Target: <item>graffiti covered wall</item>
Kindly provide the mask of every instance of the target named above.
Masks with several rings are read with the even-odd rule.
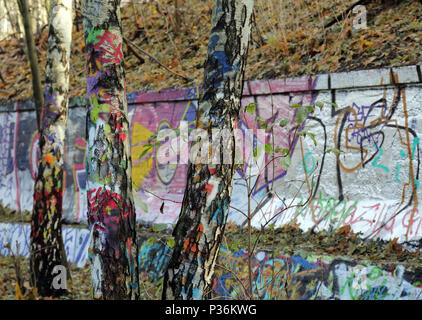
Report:
[[[306,300],[316,299],[365,300],[415,300],[422,299],[422,269],[417,269],[405,263],[378,263],[325,256],[311,256],[304,252],[293,255],[275,254],[264,251],[258,251],[252,256],[253,282],[253,289],[255,298],[264,299],[273,299]],[[245,292],[241,283],[248,283],[248,264],[247,253],[242,250],[233,252],[223,246],[217,262],[213,288],[215,299],[245,299]],[[162,281],[165,269],[171,256],[172,249],[156,238],[139,237],[139,255],[140,271],[153,282],[158,284]],[[18,252],[21,256],[29,257],[29,239],[30,229],[29,225],[14,223],[0,223],[0,255],[10,256],[12,252],[5,246],[9,244],[15,256]],[[63,232],[63,238],[68,260],[72,264],[82,267],[88,262],[89,231],[85,228],[64,227]]]
[[[23,256],[29,258],[30,250],[30,225],[17,223],[0,223],[0,255],[5,256],[10,256],[11,254]],[[63,240],[68,261],[72,264],[74,264],[79,267],[83,267],[88,261],[88,252],[90,232],[85,228],[63,227]],[[7,245],[11,246],[9,249]]]
[[[37,172],[37,162],[39,157],[38,142],[39,137],[37,132],[36,117],[32,101],[26,101],[0,106],[0,156],[1,160],[0,169],[0,202],[5,206],[18,210],[32,210],[34,182]],[[68,125],[66,131],[65,170],[63,210],[65,222],[84,222],[86,218],[85,168],[85,152],[86,148],[85,131],[85,125],[86,113],[82,99],[72,99],[70,104]]]
[[[361,232],[364,238],[379,238],[387,240],[397,238],[402,242],[412,243],[418,246],[417,240],[422,237],[422,215],[420,211],[420,199],[422,195],[420,185],[420,150],[422,91],[420,85],[405,85],[404,82],[420,81],[420,68],[407,67],[395,70],[383,70],[363,71],[331,75],[330,79],[332,90],[319,92],[315,99],[322,102],[327,101],[338,105],[316,110],[314,114],[308,116],[303,130],[314,133],[317,141],[317,145],[309,138],[299,137],[294,150],[290,166],[284,178],[277,181],[274,189],[277,194],[254,218],[254,225],[259,226],[272,219],[276,226],[288,223],[299,223],[301,228],[305,230],[310,228],[334,230],[349,224],[355,232]],[[338,155],[329,150],[339,149]]]
[[[336,229],[349,223],[355,232],[362,232],[363,237],[398,238],[400,242],[419,240],[422,234],[422,217],[419,211],[422,196],[419,184],[420,166],[420,135],[422,128],[422,79],[419,65],[399,68],[361,71],[294,78],[245,82],[242,104],[257,103],[256,114],[267,123],[290,119],[288,126],[274,126],[274,135],[252,135],[246,142],[255,147],[273,141],[277,147],[291,149],[291,166],[285,171],[278,161],[264,168],[261,175],[254,180],[252,208],[255,212],[253,222],[255,226],[272,223],[276,224],[299,223],[301,228]],[[138,221],[148,225],[163,224],[170,226],[177,221],[185,186],[187,168],[185,164],[172,164],[160,163],[156,149],[152,149],[140,160],[144,144],[152,133],[162,129],[178,128],[182,122],[193,128],[195,124],[199,87],[160,92],[134,93],[128,95],[133,167],[133,187]],[[32,210],[33,183],[37,168],[37,137],[35,115],[32,103],[28,101],[0,105],[0,199],[3,204],[17,210]],[[84,99],[72,99],[70,103],[65,156],[66,165],[64,201],[64,220],[71,223],[86,223],[86,204],[85,161],[86,153],[85,126],[86,112]],[[324,108],[307,117],[301,128],[315,134],[317,145],[308,137],[294,135],[293,131],[295,111],[290,105],[299,104],[307,105],[315,102],[325,102]],[[245,186],[238,171],[234,182],[232,206],[246,211]],[[237,125],[244,132],[258,128],[253,116],[245,112]],[[233,209],[228,218],[238,224],[245,224],[245,216]],[[250,147],[244,154],[245,159],[251,156]],[[270,155],[264,154],[264,161],[269,161]],[[337,157],[333,149],[342,150]],[[326,103],[336,103],[337,107]]]

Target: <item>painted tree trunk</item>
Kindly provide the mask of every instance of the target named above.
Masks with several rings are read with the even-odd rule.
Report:
[[[89,102],[87,113],[87,164],[88,219],[92,240],[89,252],[92,276],[93,297],[97,299],[124,299],[137,298],[139,294],[137,261],[138,247],[136,241],[135,218],[132,190],[130,145],[123,56],[120,11],[120,1],[112,0],[86,0],[83,6],[84,26],[87,60],[87,95]]]
[[[52,0],[52,8],[49,20],[49,29],[46,71],[46,84],[44,94],[44,105],[42,109],[39,133],[40,158],[38,164],[38,171],[34,189],[34,200],[31,231],[31,268],[32,280],[38,289],[39,294],[43,296],[58,296],[65,292],[64,287],[53,288],[52,284],[54,276],[52,271],[56,265],[68,266],[63,244],[61,227],[64,175],[65,133],[67,117],[68,103],[69,65],[72,26],[72,0]]]
[[[215,265],[224,230],[230,202],[234,169],[234,151],[235,141],[233,137],[223,141],[221,146],[222,154],[227,155],[230,160],[228,164],[220,158],[220,165],[212,161],[197,161],[193,164],[189,158],[187,183],[179,219],[174,229],[175,245],[164,280],[163,299],[195,299],[210,298]],[[240,101],[243,89],[243,80],[251,28],[251,17],[254,0],[217,0],[214,5],[212,26],[201,94],[197,119],[197,127],[206,131],[210,137],[213,129],[226,129],[233,132],[241,107]],[[207,145],[200,151],[206,154]]]

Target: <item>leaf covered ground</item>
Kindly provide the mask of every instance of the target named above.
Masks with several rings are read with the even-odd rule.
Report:
[[[251,41],[245,79],[263,79],[340,71],[420,64],[422,60],[420,45],[422,41],[422,3],[413,0],[393,1],[375,0],[366,5],[367,29],[352,29],[356,14],[351,12],[329,27],[323,27],[347,9],[356,0],[325,0],[321,1],[299,0],[256,0]],[[125,65],[127,81],[127,92],[157,90],[188,86],[200,86],[203,76],[203,65],[206,55],[210,28],[212,1],[204,0],[179,0],[179,19],[175,14],[174,0],[156,0],[136,4],[134,9],[130,4],[122,9],[123,33],[136,46],[124,44]],[[26,99],[32,96],[30,68],[25,55],[24,42],[11,36],[0,42],[0,99],[5,101]],[[77,10],[74,21],[70,81],[70,96],[84,96],[86,88],[84,42],[81,13]],[[35,37],[42,73],[45,69],[48,27]],[[175,73],[169,72],[138,50],[135,46],[146,51]],[[185,82],[184,76],[192,80]]]
[[[297,224],[291,224],[276,228],[269,227],[264,230],[253,229],[252,234],[252,245],[256,244],[256,250],[266,250],[272,252],[293,255],[300,253],[304,254],[305,256],[310,254],[314,255],[344,257],[351,259],[367,261],[374,263],[393,263],[404,262],[408,265],[417,266],[422,264],[422,257],[419,249],[416,250],[407,248],[402,244],[398,243],[396,238],[390,241],[386,241],[375,239],[364,239],[361,234],[352,232],[350,225],[343,226],[335,232],[325,231],[327,230],[303,232]],[[233,224],[229,224],[226,228],[226,244],[231,250],[246,249],[248,240],[247,232]]]
[[[6,300],[41,299],[33,289],[29,282],[30,277],[29,274],[29,260],[25,258],[19,257],[20,265],[21,275],[24,280],[21,287],[17,288],[15,261],[19,258],[0,256],[0,299]],[[70,295],[61,297],[60,299],[74,299],[81,300],[90,299],[90,269],[88,264],[83,268],[71,267],[72,285],[72,290]],[[46,298],[50,300],[54,298]]]
[[[22,257],[18,258],[10,256],[0,256],[0,300],[51,300],[55,299],[64,300],[87,300],[91,299],[91,276],[89,262],[82,269],[71,265],[71,274],[72,280],[68,284],[69,294],[58,298],[48,297],[40,297],[34,288],[30,285],[29,264],[29,260]],[[140,296],[140,300],[158,300],[161,296],[161,291],[162,287],[151,282],[145,275],[140,275],[140,281],[141,285]],[[17,287],[16,264],[16,259],[19,259],[20,269],[20,275],[23,280],[21,286]]]

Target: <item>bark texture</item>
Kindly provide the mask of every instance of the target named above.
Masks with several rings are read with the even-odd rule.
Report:
[[[173,232],[176,244],[164,279],[163,299],[205,299],[210,298],[215,265],[223,235],[230,202],[234,169],[235,142],[234,138],[225,140],[221,144],[220,155],[225,154],[232,160],[230,164],[211,164],[205,163],[199,164],[189,163],[187,182],[180,216]],[[197,121],[197,127],[207,131],[210,137],[213,129],[227,129],[233,132],[241,107],[240,101],[243,89],[243,80],[251,28],[251,17],[254,0],[217,0],[214,5],[213,12],[212,28],[210,37],[201,96],[199,102]],[[201,153],[207,154],[208,146],[203,145]]]
[[[45,103],[42,109],[39,133],[40,159],[38,165],[38,171],[34,189],[34,200],[31,230],[31,268],[32,280],[38,289],[39,294],[43,296],[57,296],[63,294],[65,290],[57,290],[52,287],[53,277],[52,273],[55,266],[60,265],[67,266],[67,262],[62,237],[62,212],[64,173],[65,133],[67,117],[68,101],[69,65],[72,25],[72,0],[52,0],[52,8],[49,20],[49,29],[46,71],[46,84],[44,94]]]
[[[91,245],[89,251],[92,275],[93,297],[97,299],[124,299],[137,298],[139,294],[137,261],[138,247],[136,242],[135,217],[132,190],[130,147],[122,42],[122,32],[120,14],[120,0],[86,0],[83,5],[84,26],[87,60],[87,95],[89,102],[87,113],[87,164],[88,220],[91,232]]]

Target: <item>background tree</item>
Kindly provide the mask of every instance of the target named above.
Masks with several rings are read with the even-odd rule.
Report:
[[[173,232],[175,239],[175,245],[164,280],[163,293],[163,299],[196,299],[209,298],[212,290],[212,279],[229,209],[235,163],[232,160],[230,164],[209,164],[205,162],[196,164],[189,162],[187,184],[184,195],[180,216]],[[197,127],[206,131],[210,138],[213,129],[228,129],[231,133],[235,128],[235,124],[239,116],[243,86],[243,81],[249,42],[251,26],[251,18],[254,0],[220,0],[215,2],[213,10],[213,18],[201,95],[199,102],[197,121]],[[221,146],[222,154],[227,155],[229,159],[234,159],[235,147],[234,137],[230,139],[222,141]],[[201,150],[205,155],[207,150]]]
[[[6,12],[6,14],[12,30],[13,32],[13,36],[17,38],[20,37],[21,33],[21,31],[19,21],[19,16],[15,14],[12,13],[11,6],[12,4],[13,6],[14,2],[11,2],[11,3],[6,0],[3,0],[3,3],[4,9]]]
[[[120,14],[120,1],[106,0],[100,2],[93,0],[86,0],[83,4],[84,26],[87,60],[86,68],[87,74],[87,95],[89,102],[87,113],[87,157],[86,161],[88,205],[88,221],[92,236],[92,240],[89,254],[91,263],[93,292],[94,298],[111,299],[135,298],[139,295],[137,261],[138,250],[136,241],[135,220],[135,211],[132,192],[131,164],[124,68],[122,45],[122,30]]]
[[[26,50],[27,56],[30,63],[31,72],[32,78],[32,83],[34,99],[36,110],[37,121],[38,129],[40,126],[40,121],[41,111],[44,101],[42,86],[41,81],[41,77],[40,70],[38,64],[38,60],[36,48],[34,40],[33,31],[32,19],[29,10],[28,0],[17,0],[17,1],[22,18],[23,22],[25,36]]]
[[[72,0],[51,0],[51,7],[49,21],[49,29],[46,71],[46,82],[44,94],[44,104],[40,118],[39,135],[40,159],[38,165],[38,171],[34,189],[34,202],[32,215],[31,236],[31,252],[30,261],[32,281],[37,288],[40,295],[47,296],[58,296],[66,291],[52,288],[53,270],[56,265],[68,266],[62,238],[62,215],[64,168],[65,132],[67,119],[68,101],[69,66],[71,40],[72,36]]]

